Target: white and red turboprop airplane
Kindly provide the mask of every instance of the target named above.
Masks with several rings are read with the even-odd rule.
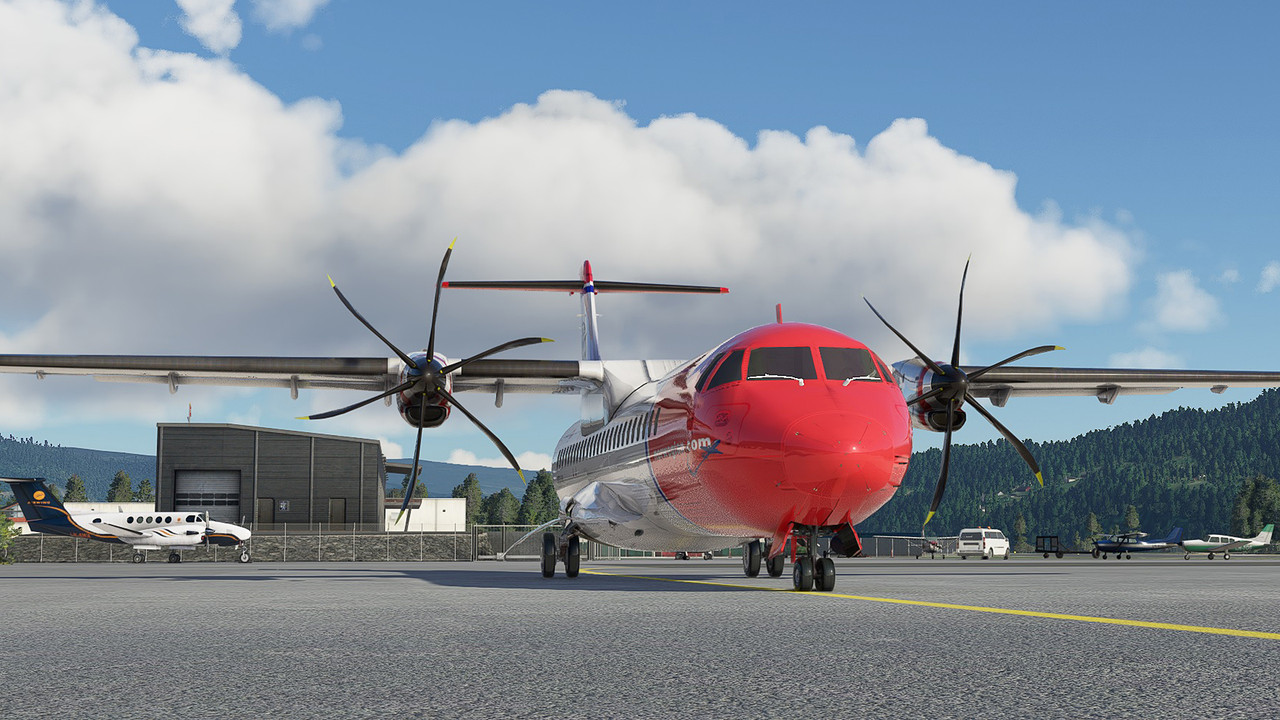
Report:
[[[457,394],[476,391],[494,392],[499,406],[505,393],[579,393],[583,416],[557,442],[551,471],[561,504],[563,531],[543,534],[542,573],[550,578],[562,562],[566,577],[578,576],[581,537],[629,549],[701,552],[742,544],[745,574],[780,576],[790,555],[796,590],[833,590],[836,570],[828,553],[817,553],[819,537],[831,537],[829,554],[851,557],[861,549],[855,527],[891,499],[908,468],[913,428],[945,433],[942,468],[926,524],[937,509],[947,482],[952,433],[966,422],[965,405],[991,422],[1040,476],[1038,465],[1023,444],[976,401],[983,397],[999,408],[1012,396],[1081,394],[1110,404],[1121,394],[1164,394],[1183,387],[1280,387],[1280,372],[1009,368],[1008,363],[1058,348],[1039,346],[986,367],[960,367],[960,317],[949,363],[936,363],[889,325],[917,356],[889,367],[860,341],[821,326],[780,321],[741,332],[692,360],[604,360],[600,354],[595,303],[599,292],[724,293],[726,288],[596,281],[587,262],[578,281],[444,282],[451,244],[439,269],[427,350],[407,355],[379,333],[329,280],[342,303],[397,355],[392,358],[2,355],[0,372],[88,375],[104,380],[165,383],[173,392],[182,384],[289,387],[294,397],[305,388],[359,389],[378,393],[355,404],[309,418],[333,417],[393,395],[402,418],[418,429],[413,466],[417,468],[423,428],[440,426],[455,407],[488,436],[518,472],[518,462],[502,442],[458,401]],[[542,337],[515,340],[461,360],[451,360],[435,351],[435,324],[442,287],[577,292],[582,302],[582,359],[575,361],[488,359],[498,352],[546,341]],[[415,471],[405,498],[411,498],[418,478]]]

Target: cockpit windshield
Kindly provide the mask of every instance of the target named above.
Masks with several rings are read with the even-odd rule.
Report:
[[[818,378],[810,347],[773,347],[771,348],[757,348],[750,351],[747,373],[747,380],[778,379],[804,380]]]
[[[884,381],[869,351],[863,348],[823,347],[819,348],[826,379],[841,381],[847,384],[853,381]]]

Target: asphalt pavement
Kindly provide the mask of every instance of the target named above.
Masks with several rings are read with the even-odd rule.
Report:
[[[392,717],[545,718],[955,717],[1280,718],[1274,660],[1280,646],[1280,558],[1236,554],[1227,562],[1167,554],[1129,560],[1022,557],[1006,560],[859,559],[838,561],[835,593],[791,593],[790,577],[745,579],[736,560],[644,560],[584,563],[581,577],[543,579],[535,563],[22,564],[0,567],[0,697],[6,719],[55,715],[122,718]]]

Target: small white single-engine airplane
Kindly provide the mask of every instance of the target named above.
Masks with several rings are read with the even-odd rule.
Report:
[[[152,513],[142,514],[116,513],[91,513],[71,514],[50,490],[42,478],[0,478],[11,486],[29,527],[36,532],[90,539],[128,545],[134,550],[133,563],[145,562],[144,550],[169,549],[168,563],[181,563],[180,549],[188,549],[202,545],[236,546],[241,550],[239,561],[246,564],[251,559],[244,543],[252,536],[249,530],[237,525],[209,520],[205,514]]]
[[[960,311],[949,362],[936,362],[875,313],[917,356],[889,367],[864,344],[840,332],[815,325],[780,321],[747,330],[688,360],[605,360],[599,348],[596,294],[613,292],[724,293],[723,287],[597,281],[584,261],[580,279],[557,281],[444,282],[452,243],[439,266],[426,351],[406,354],[363,319],[330,278],[331,287],[350,312],[396,354],[391,358],[0,355],[0,372],[87,375],[103,380],[164,383],[173,393],[184,383],[288,387],[295,398],[303,388],[344,388],[377,393],[354,404],[309,418],[332,417],[392,396],[403,419],[418,430],[412,467],[417,468],[423,429],[441,425],[455,407],[485,433],[518,472],[520,467],[507,447],[457,399],[464,392],[491,392],[500,407],[505,393],[580,394],[582,419],[567,429],[555,448],[552,472],[565,528],[543,535],[542,573],[549,578],[561,562],[567,577],[579,575],[581,537],[629,549],[701,553],[741,544],[745,574],[781,576],[788,547],[796,590],[833,590],[836,572],[830,555],[853,556],[861,549],[855,526],[885,504],[899,487],[911,456],[913,428],[944,433],[942,468],[926,523],[938,508],[947,482],[952,434],[966,423],[966,406],[994,425],[1040,478],[1040,469],[1028,449],[977,400],[983,397],[999,408],[1018,395],[1089,395],[1108,405],[1123,394],[1159,394],[1185,387],[1280,387],[1280,373],[1005,367],[1016,360],[1057,349],[1052,344],[1031,349],[984,367],[960,367]],[[536,337],[515,340],[456,361],[436,352],[435,327],[442,287],[579,293],[582,306],[581,360],[489,359],[498,352],[547,341]],[[819,552],[819,538],[830,536],[829,552]],[[416,469],[405,498],[411,498],[418,478]]]
[[[1221,553],[1223,560],[1229,560],[1231,550],[1248,549],[1263,547],[1271,543],[1274,524],[1266,524],[1260,533],[1252,538],[1244,538],[1220,534],[1210,534],[1206,540],[1195,539],[1184,540],[1181,544],[1185,552],[1184,559],[1190,559],[1192,553],[1207,553],[1207,559],[1212,560],[1217,553]]]

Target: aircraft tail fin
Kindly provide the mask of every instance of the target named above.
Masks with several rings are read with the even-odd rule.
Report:
[[[55,533],[71,529],[68,512],[61,502],[47,485],[44,478],[0,478],[9,483],[22,510],[24,517],[32,529]]]
[[[1182,541],[1183,529],[1180,527],[1175,527],[1171,532],[1164,542],[1170,544],[1178,544]]]
[[[1274,526],[1273,524],[1267,524],[1257,536],[1253,540],[1254,543],[1259,543],[1262,545],[1267,545],[1271,543]]]

